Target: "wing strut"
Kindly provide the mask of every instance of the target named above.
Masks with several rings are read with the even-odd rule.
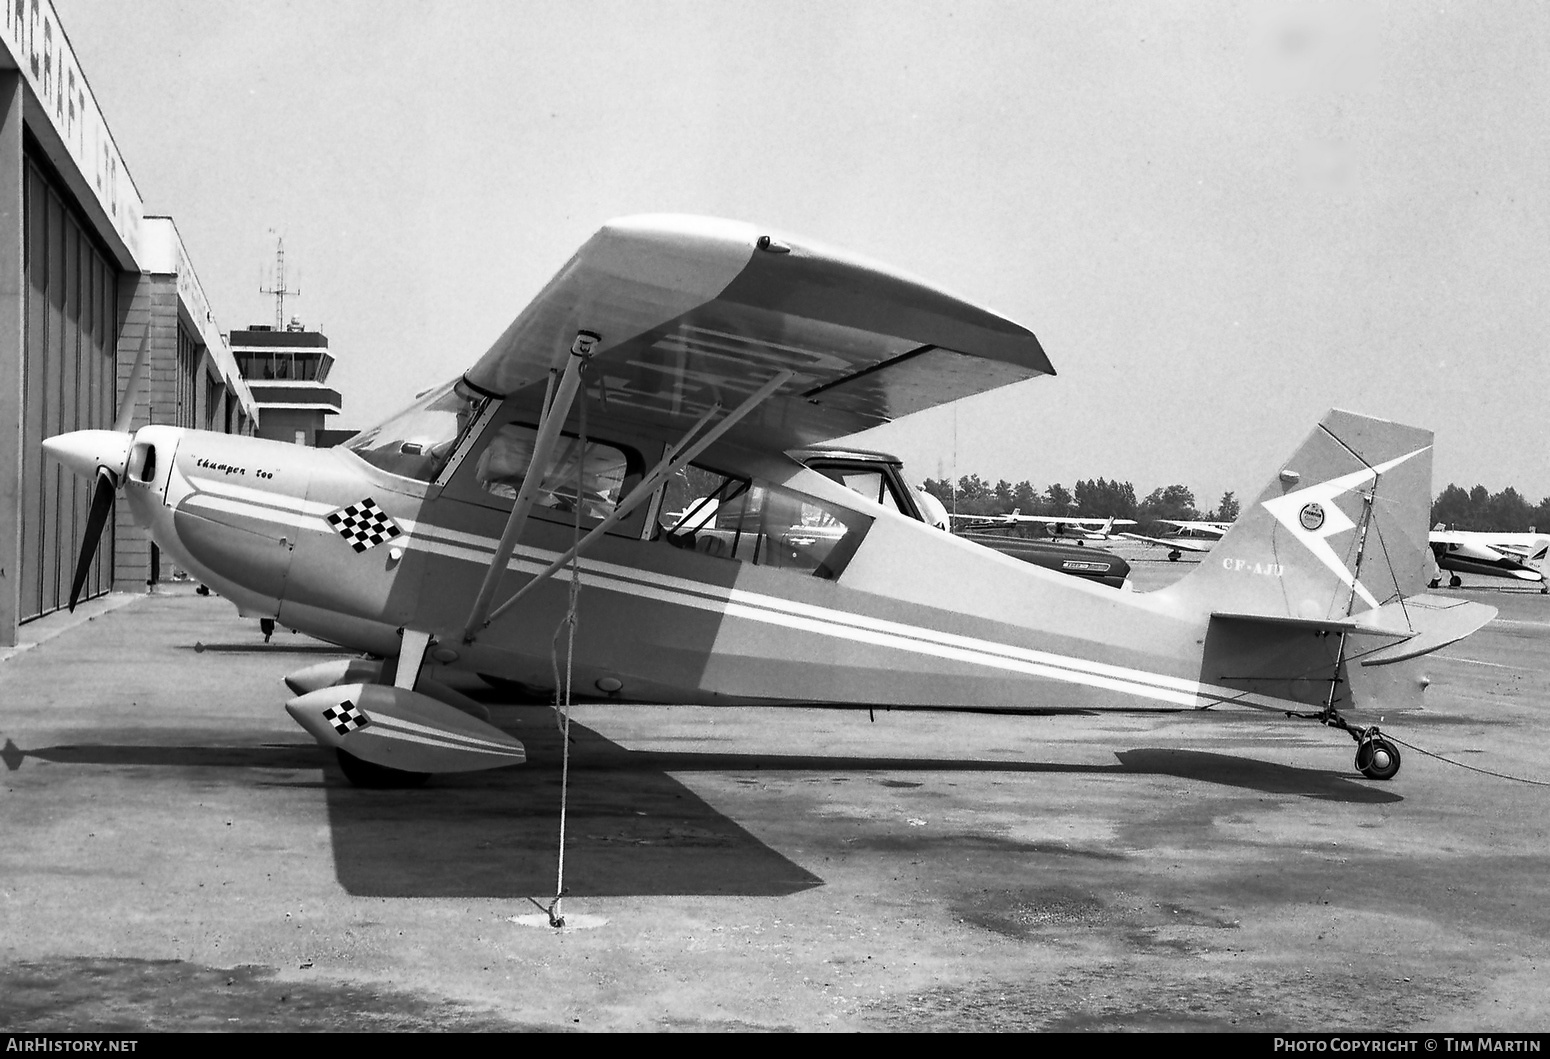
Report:
[[[533,588],[550,577],[652,495],[666,479],[679,471],[794,376],[791,370],[782,370],[696,440],[691,440],[721,407],[714,404],[691,428],[675,446],[671,447],[659,462],[615,508],[613,512],[578,542],[551,563],[476,626],[472,620],[464,636],[467,642],[512,607]],[[509,551],[504,557],[496,556],[502,566],[509,557]],[[492,565],[491,574],[499,568]]]
[[[553,448],[580,384],[581,369],[601,338],[596,333],[582,330],[577,332],[558,385],[552,387],[552,399],[546,407],[536,435],[529,464],[504,531],[479,591],[464,630],[464,642],[471,641],[476,630],[483,626],[500,577],[505,570],[530,513],[549,463]]]

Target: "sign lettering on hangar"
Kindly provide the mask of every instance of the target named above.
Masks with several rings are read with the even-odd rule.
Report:
[[[138,263],[141,255],[141,229],[144,207],[50,0],[0,0],[4,13],[0,37],[48,117],[56,133],[106,216]]]

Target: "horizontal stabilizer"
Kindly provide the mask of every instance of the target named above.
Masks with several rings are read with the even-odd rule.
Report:
[[[1405,600],[1402,607],[1398,602],[1385,605],[1384,611],[1401,611],[1415,632],[1410,638],[1361,657],[1363,666],[1385,665],[1420,656],[1467,637],[1492,620],[1497,614],[1496,608],[1476,602],[1429,595],[1422,595]]]
[[[1392,642],[1370,650],[1360,643],[1348,647],[1347,657],[1360,660],[1364,666],[1386,665],[1417,657],[1469,636],[1495,617],[1497,610],[1485,604],[1439,596],[1423,595],[1401,601],[1395,601],[1348,618],[1311,618],[1251,613],[1213,612],[1212,622],[1238,622],[1318,632],[1338,632],[1361,637],[1375,636],[1391,638]]]

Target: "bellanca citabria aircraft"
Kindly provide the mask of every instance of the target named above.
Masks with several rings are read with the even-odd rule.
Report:
[[[81,561],[88,562],[117,492],[177,563],[253,617],[267,617],[368,656],[292,673],[287,711],[362,784],[521,763],[525,750],[475,703],[426,675],[430,663],[552,688],[551,649],[578,576],[573,685],[621,701],[720,704],[816,703],[907,707],[1253,709],[1296,714],[1349,732],[1362,773],[1388,779],[1400,768],[1399,749],[1359,716],[1419,702],[1424,681],[1408,661],[1471,633],[1496,613],[1479,603],[1424,595],[1432,436],[1426,430],[1330,411],[1201,565],[1170,588],[1127,593],[1018,561],[929,525],[895,459],[829,443],[901,415],[1054,371],[1034,334],[1016,323],[879,264],[738,222],[650,215],[611,222],[592,237],[466,373],[333,450],[158,425],[66,434],[45,442],[53,456],[98,482]]]

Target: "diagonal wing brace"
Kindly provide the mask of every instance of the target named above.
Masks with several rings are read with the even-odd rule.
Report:
[[[545,410],[536,435],[527,471],[489,568],[482,583],[464,630],[464,642],[471,641],[476,631],[483,626],[500,577],[508,563],[529,516],[558,436],[580,386],[581,370],[601,337],[590,331],[578,331],[570,350],[563,373]]]
[[[695,436],[720,406],[712,406],[628,495],[621,500],[610,515],[492,612],[476,628],[470,622],[470,631],[465,633],[465,641],[471,641],[474,636],[512,607],[526,594],[574,559],[577,555],[651,496],[662,483],[689,463],[794,376],[794,372],[783,369],[696,440]],[[503,564],[510,557],[508,552],[504,558],[496,556]]]

